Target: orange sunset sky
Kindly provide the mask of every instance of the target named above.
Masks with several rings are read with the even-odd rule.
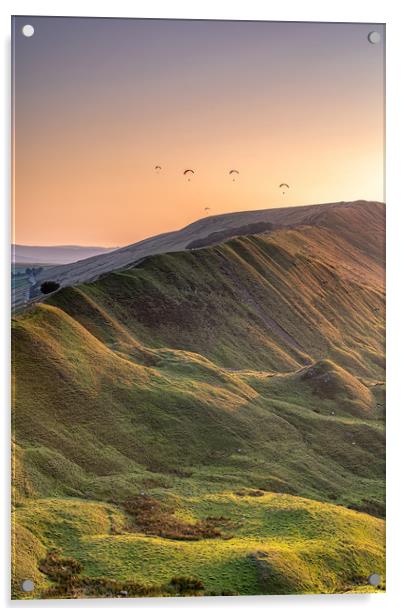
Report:
[[[16,17],[13,22],[14,168],[14,243],[38,245],[74,244],[119,247],[162,232],[177,229],[208,214],[356,199],[384,200],[383,171],[384,133],[384,25],[365,24],[332,24]],[[20,29],[28,22],[36,28],[33,37],[25,38]],[[369,44],[368,33],[375,30],[382,35],[378,45]],[[189,167],[196,172],[189,183],[182,172]],[[241,173],[234,183],[228,173],[233,167]],[[291,186],[284,196],[278,186],[283,181]],[[162,167],[160,174],[154,171],[155,164]]]

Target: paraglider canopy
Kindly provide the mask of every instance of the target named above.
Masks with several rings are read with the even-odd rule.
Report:
[[[205,207],[204,210],[206,211],[208,211],[212,208],[208,207]]]
[[[239,171],[236,169],[231,169],[229,172],[229,174],[230,176],[235,174],[238,175],[239,175]],[[233,181],[235,181],[235,177],[233,177]]]
[[[291,187],[286,183],[281,183],[279,186],[280,190],[281,188],[283,192],[282,191],[283,196],[285,193],[285,189],[289,189]]]
[[[191,174],[194,175],[195,173],[193,169],[185,169],[183,173],[184,176],[188,176],[188,180],[189,182],[191,178]]]
[[[159,165],[155,165],[154,169],[158,174],[162,169],[163,168]]]

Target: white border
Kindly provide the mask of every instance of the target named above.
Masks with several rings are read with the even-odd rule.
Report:
[[[369,616],[377,613],[393,614],[401,607],[400,580],[403,575],[402,508],[401,489],[403,409],[399,408],[399,393],[403,365],[401,316],[403,312],[401,299],[402,259],[398,249],[403,240],[403,220],[401,199],[403,180],[402,150],[403,144],[402,120],[403,106],[401,68],[403,53],[399,3],[392,0],[339,0],[333,3],[317,0],[282,0],[278,2],[251,0],[246,1],[206,0],[195,2],[174,0],[132,1],[112,0],[108,2],[79,0],[59,1],[4,1],[0,7],[3,57],[1,67],[2,111],[1,115],[3,142],[0,152],[1,161],[0,168],[5,172],[1,232],[1,287],[3,291],[1,304],[2,330],[1,377],[3,436],[0,510],[3,545],[9,545],[9,353],[9,240],[10,166],[9,162],[10,142],[10,14],[41,15],[245,19],[304,21],[353,21],[373,23],[387,23],[387,237],[388,332],[387,339],[388,413],[387,434],[388,442],[387,521],[388,565],[386,594],[366,596],[353,595],[331,596],[237,597],[220,598],[52,601],[9,602],[9,549],[4,549],[0,580],[1,602],[6,609],[13,609],[15,614],[27,609],[74,610],[75,615],[90,609],[104,609],[108,612],[124,609],[130,609],[140,613],[188,611],[213,614],[229,608],[233,614],[243,614],[245,610],[253,609],[255,613],[311,614],[351,614],[364,613]]]

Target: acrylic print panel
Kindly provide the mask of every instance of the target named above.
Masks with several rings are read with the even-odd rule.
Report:
[[[13,404],[13,589],[14,599],[382,592],[385,588],[385,416],[384,273],[385,213],[383,176],[384,122],[384,26],[380,24],[293,23],[30,17],[13,18],[14,234],[12,280]]]

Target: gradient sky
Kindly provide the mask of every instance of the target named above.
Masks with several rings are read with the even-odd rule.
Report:
[[[16,17],[13,26],[14,75],[14,242],[36,245],[72,244],[122,246],[161,232],[177,229],[205,215],[232,211],[360,199],[384,200],[383,171],[384,133],[384,25],[363,24],[246,22]],[[366,37],[374,29],[382,34],[381,44],[371,45]],[[20,31],[27,23],[34,25],[35,34],[27,39]],[[189,166],[197,171],[189,183],[182,174]],[[240,170],[239,178],[233,183],[227,173],[232,167]],[[283,181],[291,186],[285,197],[277,186]],[[164,167],[158,175],[154,170],[155,164]]]

